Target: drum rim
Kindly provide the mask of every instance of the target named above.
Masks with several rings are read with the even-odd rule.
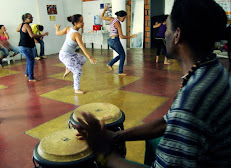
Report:
[[[120,111],[122,114],[121,118],[118,120],[114,122],[107,124],[104,125],[107,127],[108,127],[123,123],[125,120],[125,115],[123,111],[121,109]],[[79,124],[76,120],[75,121],[73,117],[74,113],[75,112],[73,112],[70,117],[71,124],[74,125],[79,125]]]
[[[50,161],[41,157],[38,152],[37,149],[38,151],[38,147],[40,143],[40,141],[35,147],[33,153],[33,157],[39,165],[50,166],[78,166],[75,164],[80,164],[84,162],[85,161],[92,159],[94,156],[95,155],[91,154],[84,158],[82,158],[79,160],[67,162],[58,162]]]

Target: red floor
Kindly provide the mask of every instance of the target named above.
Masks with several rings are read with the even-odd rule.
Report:
[[[77,106],[72,104],[64,103],[39,96],[42,94],[72,84],[72,82],[68,81],[54,79],[47,77],[50,75],[64,72],[64,67],[49,66],[60,62],[57,55],[50,55],[48,59],[37,61],[35,67],[36,76],[42,80],[36,83],[28,82],[24,77],[25,64],[21,64],[16,66],[6,66],[3,68],[22,72],[20,73],[0,78],[0,85],[8,86],[8,89],[0,89],[0,98],[1,96],[0,106],[0,168],[11,168],[15,167],[20,168],[32,168],[32,153],[35,146],[39,141],[30,136],[24,134],[24,132],[41,124],[68,112],[75,109]],[[125,72],[129,75],[141,77],[141,79],[126,86],[120,89],[127,91],[158,96],[168,97],[169,100],[144,119],[144,122],[164,115],[168,110],[180,85],[182,72],[174,70],[165,70],[167,66],[162,63],[156,64],[154,57],[154,51],[149,49],[130,49],[128,52],[128,65],[125,66]],[[91,53],[103,57],[112,57],[112,52],[107,50],[96,50]]]

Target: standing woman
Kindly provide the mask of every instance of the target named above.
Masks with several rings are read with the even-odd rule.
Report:
[[[74,84],[74,89],[76,94],[82,94],[86,93],[86,91],[80,90],[80,80],[82,73],[82,67],[86,61],[86,58],[82,55],[78,53],[75,52],[77,46],[79,45],[83,52],[89,60],[91,64],[95,64],[96,62],[95,58],[91,57],[91,56],[86,49],[82,40],[82,37],[78,31],[81,27],[82,29],[84,24],[82,15],[78,14],[77,14],[67,18],[67,20],[73,24],[73,27],[67,27],[61,30],[58,29],[60,29],[60,25],[55,25],[56,31],[56,35],[60,36],[66,34],[66,39],[59,53],[59,58],[62,63],[66,66],[66,71],[64,75],[64,79],[70,72],[70,70],[73,74]]]
[[[106,6],[101,16],[101,19],[110,21],[110,38],[108,39],[108,43],[111,48],[116,51],[119,55],[109,62],[107,65],[111,71],[112,70],[114,69],[112,67],[114,63],[115,63],[119,60],[120,60],[119,69],[119,76],[127,76],[125,75],[127,74],[123,73],[123,69],[125,58],[125,52],[123,47],[120,41],[120,37],[122,39],[128,39],[136,37],[136,35],[128,36],[124,36],[122,30],[120,22],[123,22],[125,19],[127,15],[127,13],[126,12],[122,10],[115,13],[117,16],[116,18],[110,17],[105,17],[104,15],[108,7]]]
[[[27,14],[22,15],[22,19],[23,23],[19,25],[19,27],[15,30],[18,32],[20,32],[20,40],[18,48],[19,52],[23,54],[26,58],[27,60],[26,67],[25,76],[29,76],[29,81],[38,81],[38,79],[35,79],[34,76],[34,64],[35,60],[34,58],[33,49],[35,46],[34,38],[39,38],[48,35],[48,32],[38,35],[33,34],[32,30],[29,24],[33,22],[33,18],[31,14],[29,13],[25,13]]]
[[[165,33],[167,29],[166,24],[166,20],[167,22],[168,15],[164,15],[162,19],[162,23],[158,23],[157,21],[153,27],[154,29],[159,28],[158,32],[157,33],[155,38],[156,38],[157,45],[156,60],[157,64],[159,62],[159,58],[161,51],[162,48],[163,51],[162,52],[165,56],[164,63],[166,65],[171,64],[168,61],[166,50],[166,47],[163,40],[165,40]]]

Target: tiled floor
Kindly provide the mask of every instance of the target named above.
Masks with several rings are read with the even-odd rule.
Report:
[[[128,57],[128,63],[125,67],[124,71],[128,75],[125,77],[118,77],[117,72],[118,68],[116,65],[113,72],[109,71],[105,64],[112,58],[112,50],[90,50],[90,53],[99,60],[96,65],[91,65],[88,61],[84,66],[81,81],[81,88],[89,93],[82,95],[75,94],[72,85],[72,73],[65,80],[61,79],[65,69],[63,64],[59,60],[57,54],[51,55],[47,59],[36,61],[35,68],[35,77],[42,80],[38,82],[29,82],[24,76],[25,64],[25,60],[17,62],[11,65],[0,69],[0,161],[0,168],[11,168],[15,167],[24,168],[33,168],[32,157],[33,150],[38,141],[51,132],[61,129],[67,129],[67,122],[74,109],[83,104],[97,102],[105,102],[114,104],[120,108],[125,113],[126,119],[124,123],[125,129],[158,117],[163,116],[168,110],[180,85],[181,79],[181,71],[177,62],[171,59],[172,64],[167,66],[162,63],[155,63],[155,51],[152,49],[131,49],[127,51]],[[144,154],[144,142],[129,142],[127,145],[127,158],[142,163]]]

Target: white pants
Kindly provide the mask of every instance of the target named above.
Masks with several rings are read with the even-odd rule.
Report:
[[[59,58],[62,63],[73,73],[74,87],[75,90],[79,90],[80,88],[80,80],[82,73],[82,67],[85,63],[86,61],[86,57],[78,53],[74,53],[66,52],[61,50],[59,53]]]

